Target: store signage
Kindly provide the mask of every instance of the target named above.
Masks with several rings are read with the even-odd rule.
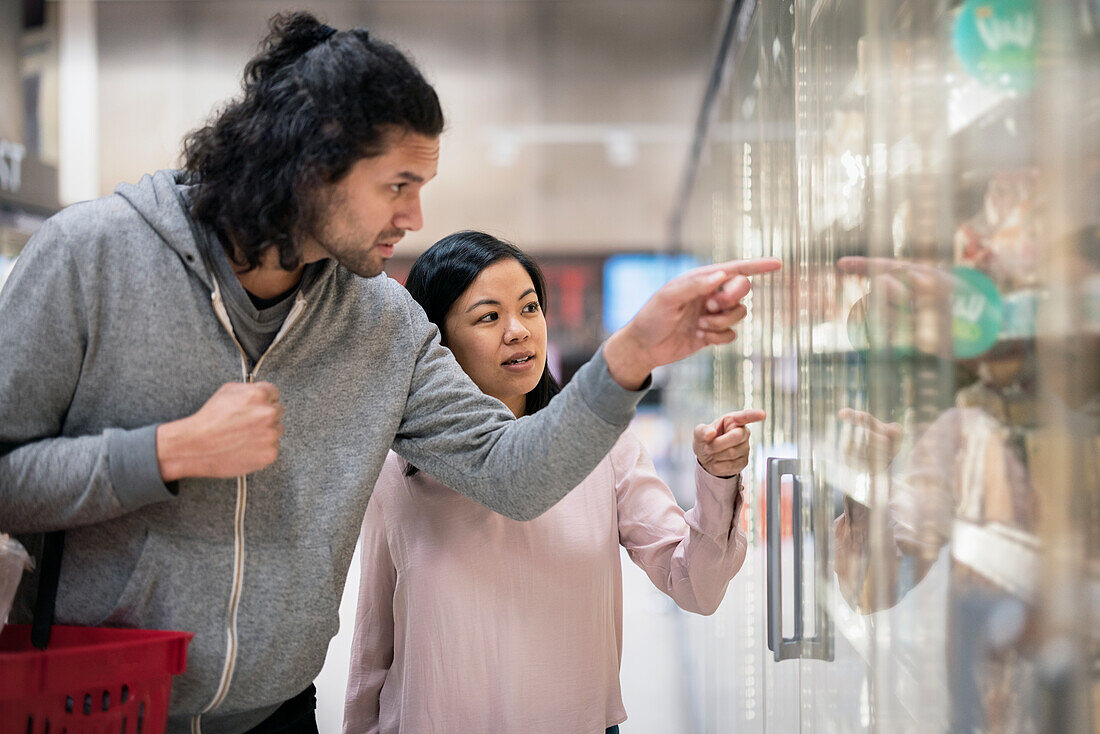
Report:
[[[1038,38],[1036,12],[1033,0],[967,0],[961,8],[954,24],[953,43],[955,53],[962,67],[970,74],[986,85],[1023,92],[1028,91],[1034,84],[1036,51]]]
[[[22,186],[22,164],[27,152],[24,145],[0,139],[0,190],[15,193],[19,192]]]
[[[1003,304],[1000,294],[992,280],[983,273],[972,268],[958,266],[953,269],[955,284],[952,300],[952,337],[955,356],[961,359],[974,358],[987,352],[996,342],[1001,330],[1004,314]]]

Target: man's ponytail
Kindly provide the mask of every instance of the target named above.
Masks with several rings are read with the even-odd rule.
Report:
[[[325,42],[338,31],[319,21],[311,14],[304,12],[279,13],[269,21],[270,32],[261,44],[261,52],[249,62],[245,69],[244,80],[246,86],[264,81],[275,71],[292,63],[320,44]]]

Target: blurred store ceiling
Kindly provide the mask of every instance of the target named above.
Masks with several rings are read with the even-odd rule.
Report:
[[[351,2],[312,2],[301,5],[336,27],[364,26],[412,54],[439,92],[448,119],[438,180],[424,190],[426,229],[407,236],[401,254],[418,252],[443,234],[462,228],[484,228],[535,251],[563,253],[644,249],[659,250],[666,246],[666,221],[678,186],[709,66],[723,0],[387,0]],[[290,6],[259,0],[100,0],[95,9],[99,75],[99,180],[102,194],[148,170],[174,165],[183,133],[201,123],[220,102],[237,93],[241,69],[265,31],[267,17]]]

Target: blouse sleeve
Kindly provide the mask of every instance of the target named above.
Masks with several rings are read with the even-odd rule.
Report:
[[[635,563],[645,571],[656,587],[666,593],[684,610],[710,615],[718,608],[729,582],[744,562],[748,538],[738,525],[743,501],[740,475],[727,479],[712,476],[697,464],[695,470],[696,504],[686,515],[677,504],[669,488],[657,475],[650,457],[636,437],[627,431],[610,453],[615,477],[620,542]]]
[[[393,604],[397,574],[388,543],[382,492],[377,487],[366,509],[361,536],[361,574],[344,711],[343,734],[376,734],[379,730],[379,706],[381,690],[394,660],[394,627]],[[379,487],[391,472],[388,465],[379,480]],[[403,481],[399,474],[392,478]]]

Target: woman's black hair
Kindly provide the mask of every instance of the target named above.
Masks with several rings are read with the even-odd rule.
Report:
[[[444,121],[437,95],[411,61],[395,47],[370,37],[366,29],[337,31],[307,13],[299,12],[274,16],[260,52],[245,67],[242,97],[229,103],[211,122],[187,135],[183,148],[184,166],[193,185],[190,210],[195,219],[212,227],[232,245],[230,254],[238,263],[257,267],[264,249],[277,247],[281,267],[292,271],[300,262],[302,236],[315,233],[325,203],[320,196],[321,187],[338,181],[357,160],[383,154],[395,134],[411,132],[434,137],[442,132]]]
[[[448,235],[435,243],[414,262],[406,281],[406,288],[425,311],[429,320],[439,328],[445,345],[447,337],[444,327],[446,316],[452,306],[488,266],[509,258],[518,262],[530,276],[540,307],[545,313],[548,305],[544,275],[537,263],[521,250],[511,244],[484,232],[468,230]],[[561,389],[546,364],[539,382],[526,396],[525,414],[532,414],[545,407]],[[417,470],[410,464],[406,470],[407,477],[415,474]]]

